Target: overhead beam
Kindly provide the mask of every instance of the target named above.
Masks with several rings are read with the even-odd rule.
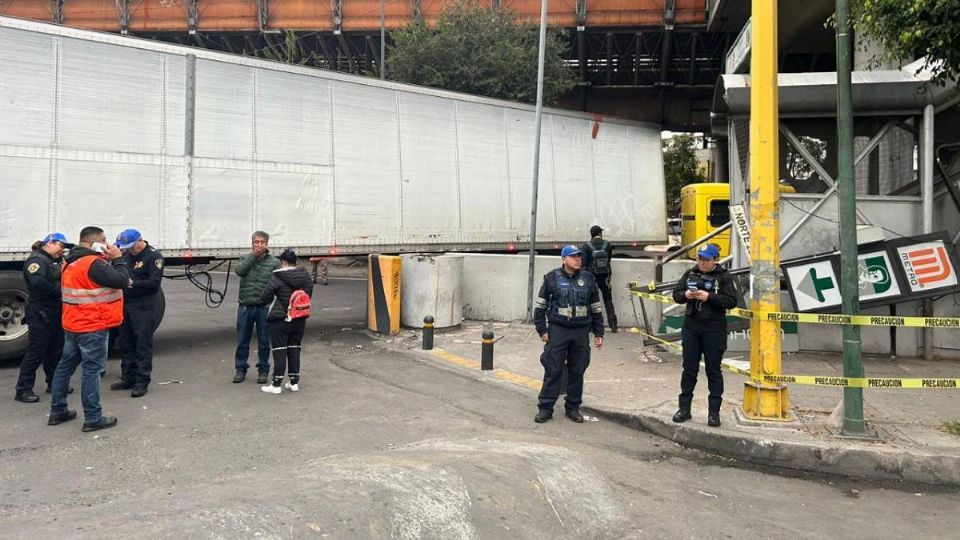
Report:
[[[130,14],[129,13],[129,0],[115,0],[116,7],[120,32],[123,35],[127,35],[129,31]]]
[[[199,19],[198,0],[186,0],[188,34],[192,35],[196,34]]]

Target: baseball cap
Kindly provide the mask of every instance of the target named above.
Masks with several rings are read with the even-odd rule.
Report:
[[[61,243],[66,248],[72,248],[76,246],[72,243],[69,243],[66,237],[63,233],[58,232],[54,232],[47,235],[43,240],[43,244],[47,244],[55,241]]]
[[[707,244],[700,247],[697,252],[697,257],[699,258],[716,260],[720,257],[719,249],[716,244]]]
[[[141,233],[134,229],[126,229],[119,234],[116,240],[115,244],[120,250],[129,249],[134,244],[142,238]]]
[[[582,253],[580,249],[573,245],[568,245],[563,247],[561,251],[561,257],[565,257],[575,255],[581,254]]]
[[[594,237],[600,235],[603,231],[604,229],[598,225],[595,225],[590,228],[590,235]]]

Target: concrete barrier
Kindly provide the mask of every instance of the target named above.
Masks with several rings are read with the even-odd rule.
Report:
[[[464,317],[468,319],[505,321],[522,320],[526,318],[527,308],[527,288],[528,256],[523,254],[513,255],[497,255],[464,253],[462,291]],[[612,286],[614,304],[622,327],[640,325],[640,304],[635,304],[627,286],[631,282],[647,283],[653,279],[655,265],[651,259],[627,259],[613,258],[612,263],[613,273]],[[538,256],[535,260],[535,295],[541,285],[544,274],[561,265],[560,256]],[[676,280],[694,263],[681,261],[669,263],[664,269],[664,280]],[[659,308],[651,307],[647,312],[653,319],[650,324],[659,324]]]
[[[435,255],[431,254],[411,254],[402,256],[402,273],[403,291],[401,305],[401,325],[411,328],[422,328],[424,317],[430,315],[434,317],[434,328],[446,328],[460,325],[463,319],[461,291],[463,268],[463,256],[458,254]]]

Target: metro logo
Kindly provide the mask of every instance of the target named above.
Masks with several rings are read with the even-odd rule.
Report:
[[[935,283],[943,280],[947,278],[951,275],[951,270],[948,257],[946,251],[942,246],[934,249],[931,248],[911,251],[907,253],[917,278],[918,283],[922,286],[931,283]]]
[[[897,248],[905,272],[911,287],[914,292],[955,285],[957,284],[957,279],[947,251],[942,241],[936,241]]]

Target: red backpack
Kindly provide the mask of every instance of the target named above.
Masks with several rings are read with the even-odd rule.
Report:
[[[294,319],[305,318],[310,316],[311,304],[311,298],[304,290],[299,289],[292,292],[288,305],[286,321],[288,322]]]

